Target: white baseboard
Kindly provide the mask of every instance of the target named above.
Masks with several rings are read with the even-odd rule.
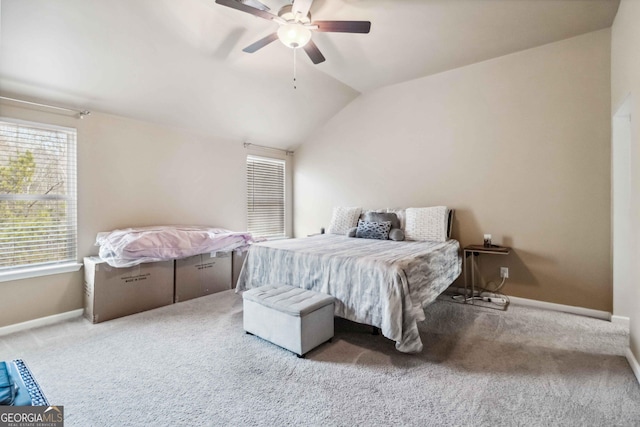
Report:
[[[611,313],[603,311],[592,309],[553,303],[517,297],[510,297],[509,298],[512,304],[545,309],[555,311],[570,313],[610,321],[612,317]]]
[[[543,309],[569,313],[595,318],[612,321],[612,314],[608,312],[580,307],[553,303],[512,296],[507,296],[512,304]],[[449,287],[448,290],[460,294],[464,294],[465,290],[464,288]],[[619,316],[615,316],[617,321],[622,322],[624,318],[628,323],[630,319]],[[476,291],[476,295],[478,295],[480,291]],[[486,295],[492,294],[490,292]]]
[[[78,309],[71,311],[49,316],[28,321],[11,325],[0,327],[0,336],[6,335],[17,332],[29,329],[48,325],[60,322],[66,320],[78,317],[83,315],[84,309]]]
[[[629,317],[613,315],[611,317],[611,322],[614,323],[619,324],[627,328],[628,330],[630,327],[630,319]]]
[[[627,348],[625,354],[626,357],[639,383],[640,383],[640,365],[634,355],[630,348]]]

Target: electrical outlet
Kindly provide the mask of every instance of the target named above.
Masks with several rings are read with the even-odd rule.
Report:
[[[507,267],[501,267],[500,270],[500,277],[503,278],[509,278],[509,268]]]

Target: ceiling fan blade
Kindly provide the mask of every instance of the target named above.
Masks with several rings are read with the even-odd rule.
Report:
[[[309,12],[311,6],[314,0],[294,0],[292,7],[292,12],[294,16],[306,17]]]
[[[309,41],[303,48],[307,54],[314,64],[318,64],[324,62],[325,58],[312,40],[309,40]]]
[[[263,10],[258,9],[247,5],[238,1],[234,0],[215,0],[216,3],[225,6],[245,12],[268,20],[278,20],[279,17]]]
[[[369,33],[371,26],[371,22],[367,21],[316,21],[311,24],[319,26],[315,31],[324,32],[333,32],[356,33]]]
[[[255,8],[264,11],[268,11],[271,9],[270,8],[257,0],[237,0],[240,2],[244,4]]]
[[[267,36],[263,38],[244,48],[243,51],[249,53],[253,53],[269,44],[274,41],[278,39],[278,37],[277,33],[273,33],[273,34]]]

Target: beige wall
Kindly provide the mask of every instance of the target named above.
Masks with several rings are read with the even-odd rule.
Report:
[[[245,157],[247,153],[240,141],[221,140],[114,116],[96,113],[82,120],[12,106],[5,103],[0,106],[1,116],[78,128],[78,186],[79,260],[90,254],[97,254],[98,248],[94,246],[96,233],[122,227],[164,224],[199,224],[219,226],[235,230],[246,229],[245,190]],[[0,283],[0,327],[54,314],[82,308],[82,271],[64,274]]]
[[[607,29],[439,74],[365,93],[345,108],[296,152],[295,187],[295,235],[302,236],[329,224],[332,206],[393,207],[447,205],[457,210],[454,233],[463,245],[481,242],[483,233],[492,233],[494,241],[515,248],[509,257],[482,257],[484,278],[499,278],[499,266],[509,266],[511,276],[504,290],[510,295],[607,311],[612,309],[610,234],[610,33]]]
[[[630,108],[631,124],[630,128],[631,132],[630,161],[630,211],[631,221],[629,233],[629,249],[627,256],[631,266],[626,283],[617,283],[614,292],[621,295],[626,301],[616,305],[614,313],[626,317],[630,317],[630,325],[631,347],[636,359],[640,361],[640,262],[640,193],[640,123],[638,119],[640,92],[640,54],[638,49],[640,42],[640,2],[633,0],[622,0],[612,28],[611,57],[611,114],[614,115],[622,104],[628,99]]]

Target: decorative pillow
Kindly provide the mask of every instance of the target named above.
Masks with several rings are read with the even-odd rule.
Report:
[[[357,227],[353,227],[348,230],[347,235],[349,237],[356,237],[356,235]]]
[[[447,240],[448,218],[448,208],[444,206],[435,206],[437,207],[417,208],[410,208],[406,209],[406,219],[405,238],[408,240],[425,241],[434,241],[443,242]]]
[[[405,234],[402,229],[398,228],[394,228],[396,229],[391,229],[389,235],[389,240],[400,241],[404,241],[405,239]]]
[[[386,213],[386,209],[378,209],[374,210],[368,209],[370,210],[363,210],[362,213],[359,218],[361,220],[365,220],[365,216],[366,216],[371,213]]]
[[[391,221],[377,222],[371,222],[367,221],[359,220],[358,225],[356,232],[356,237],[361,238],[387,240],[388,238],[391,227]]]
[[[378,222],[391,221],[391,229],[389,235],[389,239],[394,240],[404,240],[404,233],[400,228],[400,223],[399,219],[395,213],[383,213],[370,211],[365,213],[364,217],[364,221],[373,222]],[[396,230],[401,231],[397,234]]]
[[[391,222],[391,229],[400,228],[400,221],[395,213],[383,213],[371,211],[367,211],[362,219],[363,220],[369,222],[383,222],[387,221]]]
[[[345,235],[350,228],[357,226],[359,217],[362,211],[361,207],[334,207],[331,222],[327,232],[330,234],[338,234]]]
[[[400,223],[400,227],[403,231],[405,230],[406,220],[406,210],[401,208],[387,208],[386,211],[388,213],[395,213]]]

